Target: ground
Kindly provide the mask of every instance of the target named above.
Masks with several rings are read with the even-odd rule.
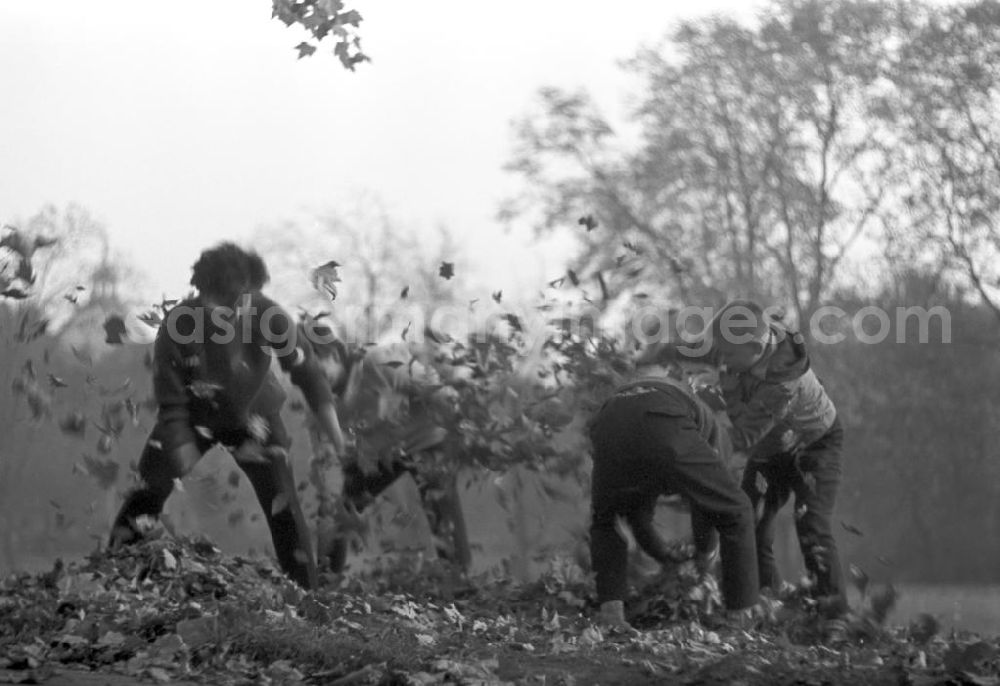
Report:
[[[933,620],[893,630],[880,625],[889,594],[872,594],[872,600],[844,620],[826,621],[796,595],[772,602],[751,627],[726,623],[714,609],[712,582],[685,578],[683,568],[646,586],[633,606],[636,632],[611,631],[592,624],[586,580],[564,564],[534,584],[518,586],[499,580],[469,580],[437,565],[406,572],[387,568],[364,579],[327,578],[323,589],[307,593],[288,582],[267,561],[224,556],[209,541],[160,537],[116,553],[100,553],[40,575],[11,575],[0,584],[0,682],[123,686],[138,682],[188,684],[748,684],[997,684],[997,641],[971,636],[938,637]]]

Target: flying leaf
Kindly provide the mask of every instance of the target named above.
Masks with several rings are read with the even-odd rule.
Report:
[[[119,467],[118,463],[112,460],[95,458],[87,454],[82,454],[83,463],[75,463],[73,471],[82,473],[94,479],[100,488],[106,490],[112,487],[116,481],[119,473]]]
[[[841,525],[844,530],[859,537],[864,536],[864,533],[859,529],[851,524],[845,522],[841,519]]]
[[[48,377],[49,384],[53,388],[65,388],[69,385],[61,378],[49,372]]]
[[[97,384],[99,392],[103,397],[111,396],[122,393],[129,390],[132,386],[132,379],[127,376],[119,386],[112,388],[105,387],[101,384]]]
[[[251,415],[248,421],[247,429],[252,438],[263,445],[270,435],[271,431],[270,425],[265,417],[256,413]]]
[[[341,13],[338,18],[338,23],[355,27],[362,21],[362,15],[356,10],[351,10]]]
[[[587,215],[578,219],[578,224],[585,226],[588,233],[594,229],[598,226],[598,221],[594,218],[592,214]]]
[[[310,56],[316,52],[316,47],[308,43],[303,41],[294,47],[298,50],[298,59],[302,59],[303,57]]]
[[[449,281],[454,275],[454,264],[450,262],[445,262],[443,261],[439,268],[439,276]]]
[[[123,345],[127,336],[127,330],[123,318],[118,315],[111,315],[106,318],[103,326],[106,336],[105,343],[113,345]]]
[[[342,282],[338,272],[339,263],[334,260],[331,260],[326,263],[312,270],[310,278],[312,284],[315,289],[329,296],[331,300],[335,300],[337,296],[337,283]]]
[[[97,447],[98,451],[102,454],[106,454],[110,453],[113,447],[113,439],[111,435],[107,433],[102,433],[98,440]]]
[[[870,583],[870,579],[867,573],[858,566],[854,564],[849,564],[849,573],[852,580],[862,596],[866,595],[868,587]]]
[[[492,299],[498,304],[500,304],[502,299],[503,291],[499,290],[493,293],[492,294]]]
[[[288,497],[283,493],[279,493],[272,502],[271,507],[271,513],[272,517],[277,515],[283,512],[289,508],[289,504]]]
[[[565,277],[559,277],[559,278],[552,280],[547,283],[550,288],[557,288],[561,287],[565,280]]]
[[[87,366],[92,366],[93,362],[92,358],[89,353],[83,349],[79,349],[74,346],[71,346],[71,350],[74,356],[78,361]]]
[[[602,295],[602,301],[607,301],[609,298],[608,288],[602,274],[599,270],[596,275],[601,291]]]
[[[521,332],[523,331],[523,327],[519,318],[515,314],[509,313],[505,313],[502,318],[507,321],[514,331]]]

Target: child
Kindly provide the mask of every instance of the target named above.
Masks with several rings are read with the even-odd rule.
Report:
[[[615,527],[617,517],[625,518],[641,548],[654,559],[666,563],[670,554],[653,525],[654,508],[660,494],[680,494],[690,501],[692,510],[704,524],[718,530],[721,540],[722,591],[727,608],[733,612],[754,606],[759,598],[751,505],[713,447],[715,426],[711,411],[681,383],[669,378],[654,349],[639,361],[639,379],[618,388],[589,423],[593,450],[591,552],[602,622],[626,627],[623,604],[626,589],[627,547]]]
[[[803,337],[767,315],[759,304],[748,301],[733,301],[724,306],[711,322],[708,340],[700,341],[698,348],[678,347],[679,359],[703,358],[721,367],[720,387],[732,425],[731,436],[734,448],[749,457],[742,484],[759,516],[755,531],[761,586],[779,591],[781,583],[773,552],[776,515],[794,493],[796,514],[795,525],[806,568],[815,582],[814,595],[826,599],[829,609],[837,613],[846,609],[844,581],[831,523],[840,478],[843,433],[834,405],[812,369]],[[759,474],[767,487],[762,493],[758,485]]]
[[[176,480],[187,474],[209,448],[218,443],[230,449],[255,490],[270,530],[280,566],[295,581],[308,589],[317,585],[316,563],[287,454],[290,441],[280,416],[286,393],[270,370],[273,356],[301,390],[327,438],[338,450],[344,446],[331,390],[311,344],[286,312],[259,291],[269,278],[262,258],[229,242],[203,252],[193,268],[191,283],[199,293],[169,310],[154,343],[154,394],[159,407],[157,420],[139,461],[140,484],[127,496],[113,524],[109,546],[125,545],[142,537],[136,520],[141,516],[159,516]]]

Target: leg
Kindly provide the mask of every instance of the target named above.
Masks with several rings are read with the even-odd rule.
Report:
[[[791,490],[780,470],[770,465],[754,469],[749,468],[745,471],[742,485],[743,489],[755,500],[755,510],[759,509],[760,513],[756,523],[755,532],[757,550],[758,570],[761,587],[779,591],[781,584],[781,576],[777,566],[773,550],[774,544],[776,517],[789,498]],[[761,495],[756,483],[759,473],[767,482],[766,491]]]
[[[841,454],[842,434],[837,424],[831,432],[804,450],[802,462],[814,479],[814,485],[797,504],[797,508],[804,506],[804,511],[796,521],[796,529],[807,570],[816,581],[816,596],[834,597],[837,603],[846,609],[846,591],[836,542],[833,533],[832,518],[841,476]]]
[[[623,601],[626,597],[628,554],[627,544],[616,529],[615,522],[618,513],[609,498],[595,496],[592,505],[592,522],[590,532],[591,565],[595,573],[598,599],[600,603],[611,601]]]
[[[398,477],[407,470],[401,462],[395,460],[389,469],[379,462],[377,471],[367,474],[355,460],[343,465],[343,484],[339,508],[343,508],[340,519],[340,531],[334,531],[327,535],[320,553],[329,569],[335,573],[341,573],[346,565],[350,539],[349,531],[343,531],[351,528],[352,520],[380,494],[396,481]]]
[[[190,471],[208,448],[209,444],[196,444],[190,443],[177,446],[163,445],[168,438],[164,425],[157,424],[151,433],[140,458],[138,467],[140,478],[140,484],[128,493],[112,525],[109,549],[134,542],[142,537],[135,520],[141,516],[158,517],[173,488],[174,480],[181,478]]]
[[[711,524],[707,515],[697,507],[692,506],[690,515],[692,532],[692,538],[695,550],[695,560],[699,573],[704,574],[712,571],[719,556],[719,539],[718,532]]]
[[[280,445],[269,441],[264,450],[270,458],[267,463],[247,462],[238,462],[253,487],[271,533],[273,545],[282,570],[297,583],[305,588],[315,588],[317,584],[317,571],[309,531],[298,496],[286,445]],[[268,417],[272,427],[270,436],[279,438],[287,435],[279,417]]]
[[[702,522],[718,531],[722,566],[722,592],[728,609],[741,609],[757,603],[759,590],[756,554],[753,530],[753,516],[749,501],[715,451],[703,440],[692,419],[653,414],[646,414],[644,425],[646,435],[662,453],[660,479],[666,491],[677,490],[688,497]]]

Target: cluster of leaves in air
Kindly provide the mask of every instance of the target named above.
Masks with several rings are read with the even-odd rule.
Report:
[[[22,300],[28,297],[37,279],[32,260],[36,251],[50,247],[56,243],[56,239],[42,236],[29,236],[10,226],[4,226],[0,238],[0,296],[15,300]]]
[[[59,560],[49,573],[12,575],[0,581],[0,677],[11,682],[43,681],[58,667],[81,667],[161,682],[184,678],[220,683],[517,683],[529,674],[547,674],[560,684],[580,679],[627,682],[663,681],[764,684],[787,682],[794,677],[805,683],[939,683],[949,679],[965,683],[994,683],[998,674],[997,642],[968,635],[940,638],[917,622],[908,628],[871,634],[866,640],[823,645],[800,643],[781,620],[769,619],[753,630],[681,620],[637,634],[617,633],[594,625],[578,609],[588,601],[583,575],[571,565],[555,565],[535,583],[514,588],[510,583],[468,579],[442,590],[426,589],[419,594],[395,592],[355,582],[354,587],[306,592],[292,584],[267,560],[225,556],[205,539],[176,538],[157,529],[140,544],[65,565]],[[677,589],[690,593],[700,587],[692,582]]]
[[[123,431],[129,426],[139,426],[141,411],[151,409],[147,401],[137,400],[131,379],[126,378],[116,385],[106,387],[93,372],[94,362],[88,351],[73,347],[72,352],[78,363],[89,371],[85,375],[86,394],[98,400],[100,408],[96,415],[90,416],[77,408],[67,409],[58,396],[71,385],[60,373],[53,371],[48,348],[43,352],[39,360],[26,358],[11,383],[11,391],[14,396],[23,400],[34,422],[54,421],[62,433],[88,441],[88,429],[96,430],[97,436],[93,453],[85,452],[74,466],[74,472],[88,475],[103,489],[111,489],[118,479],[121,465],[110,456]],[[0,242],[0,296],[21,306],[10,310],[14,324],[8,346],[25,347],[48,334],[49,321],[45,313],[30,305],[36,273],[33,261],[38,250],[53,246],[57,240],[41,236],[30,236],[7,225]],[[112,316],[104,323],[108,343],[121,343],[125,328],[121,317]],[[79,285],[63,296],[73,305],[85,288]]]
[[[0,587],[0,671],[39,678],[52,663],[83,664],[159,679],[210,674],[216,683],[244,678],[294,683],[315,679],[392,680],[404,675],[415,683],[501,679],[499,656],[515,656],[538,669],[570,652],[583,670],[633,668],[632,677],[735,677],[732,656],[739,656],[740,677],[748,683],[770,683],[779,676],[811,670],[823,681],[850,683],[878,674],[902,672],[916,680],[955,677],[990,681],[997,676],[997,645],[985,641],[936,638],[937,623],[925,616],[903,631],[886,631],[882,625],[895,597],[891,588],[868,594],[866,575],[851,573],[866,602],[840,624],[824,622],[803,588],[771,602],[759,629],[748,632],[717,625],[718,589],[686,559],[637,587],[631,621],[649,630],[636,638],[608,635],[586,619],[593,588],[580,566],[563,560],[534,583],[516,586],[508,580],[471,580],[436,562],[417,569],[386,564],[374,574],[344,578],[316,593],[302,593],[265,562],[221,556],[209,543],[153,535],[138,547],[103,555],[41,575],[10,577]],[[560,439],[581,433],[583,420],[629,368],[621,342],[554,317],[541,346],[544,363],[526,367],[526,338],[520,319],[507,311],[504,328],[483,340],[459,341],[441,332],[427,332],[428,343],[404,360],[371,361],[361,392],[367,399],[349,423],[357,438],[357,458],[370,468],[407,455],[415,458],[430,501],[446,492],[448,480],[461,466],[507,471],[520,466],[582,478],[586,472],[585,452]],[[141,409],[132,398],[130,381],[109,389],[87,376],[103,401],[99,418],[70,413],[58,421],[62,431],[85,438],[90,423],[98,427],[98,454],[105,454]],[[39,421],[52,417],[52,399],[68,384],[57,374],[40,372],[28,361],[13,383]],[[117,463],[85,456],[80,468],[108,488],[118,477]],[[44,333],[44,320],[27,312],[16,330],[26,341]],[[147,324],[156,325],[169,302],[151,310]],[[446,262],[438,273],[452,279],[455,267]],[[85,353],[74,351],[81,365],[93,365]]]
[[[574,317],[558,311],[554,295],[548,297],[536,307],[546,318],[544,332],[528,331],[518,314],[504,307],[502,290],[490,295],[500,311],[492,317],[495,327],[462,338],[426,328],[421,342],[414,341],[408,324],[400,332],[398,345],[357,346],[350,355],[361,359],[365,369],[352,409],[340,419],[355,438],[352,457],[365,473],[390,472],[403,464],[416,475],[432,525],[439,540],[452,540],[456,533],[448,512],[454,513],[454,479],[465,469],[506,474],[518,467],[570,479],[586,489],[589,464],[584,428],[586,419],[631,367],[622,343],[592,324],[580,327]],[[499,504],[510,514],[523,494],[496,489]],[[455,277],[454,263],[442,261],[437,275],[446,281]],[[565,498],[564,492],[547,481],[541,483],[546,498]],[[564,284],[566,276],[549,284],[552,294]],[[458,540],[454,545],[461,548],[469,542]],[[405,287],[399,298],[409,297]],[[303,313],[304,318],[322,316]]]
[[[346,9],[343,0],[272,0],[273,10],[272,16],[288,26],[298,25],[308,31],[312,41],[302,41],[296,47],[300,59],[314,54],[318,49],[317,44],[327,40],[335,43],[333,52],[345,68],[353,71],[356,65],[370,59],[361,49],[361,39],[357,32],[359,25],[362,20],[361,14],[356,9]]]

